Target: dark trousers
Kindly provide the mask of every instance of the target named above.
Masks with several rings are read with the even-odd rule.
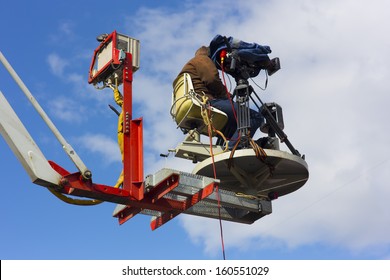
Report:
[[[211,106],[216,108],[226,113],[228,117],[228,121],[225,127],[223,132],[226,137],[230,139],[229,144],[229,149],[233,148],[237,142],[239,138],[239,132],[237,129],[237,123],[235,111],[236,113],[238,108],[238,104],[228,99],[215,99],[210,101]],[[264,117],[258,112],[250,108],[250,137],[253,137],[255,133],[264,121]]]

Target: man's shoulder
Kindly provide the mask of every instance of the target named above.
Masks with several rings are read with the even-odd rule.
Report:
[[[199,55],[197,56],[196,56],[192,59],[198,59],[202,61],[206,61],[212,63],[213,63],[213,62],[209,56],[205,55]]]

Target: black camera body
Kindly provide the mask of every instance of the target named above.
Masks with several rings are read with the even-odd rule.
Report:
[[[256,43],[249,43],[230,37],[218,35],[210,42],[210,56],[217,68],[224,71],[228,74],[235,78],[236,81],[255,77],[259,74],[261,70],[266,70],[268,75],[271,76],[280,69],[280,60],[278,57],[270,59],[268,55],[271,51],[271,47],[264,45],[260,45]]]
[[[227,58],[223,59],[223,65],[218,68],[224,67],[224,71],[228,74],[235,78],[236,81],[243,79],[247,79],[255,77],[259,74],[261,70],[265,70],[269,76],[273,75],[276,72],[281,69],[280,62],[280,58],[276,57],[272,59],[258,61],[254,62],[245,60],[245,58],[239,56],[240,55],[231,54],[227,54]]]

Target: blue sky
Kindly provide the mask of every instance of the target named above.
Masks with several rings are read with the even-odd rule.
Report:
[[[134,117],[144,117],[145,175],[166,167],[191,171],[194,166],[189,162],[175,158],[161,159],[159,154],[176,145],[183,138],[169,116],[171,84],[183,65],[200,45],[207,45],[217,33],[248,41],[271,46],[273,56],[280,56],[283,69],[270,78],[268,89],[261,95],[264,101],[274,101],[282,105],[285,119],[285,131],[296,148],[306,156],[310,171],[310,180],[301,190],[273,202],[273,213],[250,226],[223,222],[226,255],[228,259],[390,259],[389,156],[388,103],[389,53],[390,39],[386,36],[389,23],[389,4],[386,0],[360,1],[317,1],[309,0],[287,1],[118,1],[110,5],[105,1],[69,1],[63,2],[41,1],[7,1],[0,11],[0,49],[63,134],[94,174],[94,182],[113,185],[121,169],[120,155],[116,143],[116,118],[106,105],[114,103],[110,91],[97,91],[86,82],[93,51],[97,47],[96,36],[115,30],[141,40],[141,68],[134,76]],[[33,184],[3,139],[0,139],[1,186],[0,205],[0,259],[222,259],[219,221],[181,215],[154,232],[149,229],[150,217],[140,215],[121,226],[111,216],[115,205],[108,203],[91,207],[80,207],[64,204],[42,187]],[[14,108],[48,159],[53,160],[71,171],[76,170],[52,135],[4,68],[0,66],[0,89]],[[262,84],[262,76],[254,80]]]

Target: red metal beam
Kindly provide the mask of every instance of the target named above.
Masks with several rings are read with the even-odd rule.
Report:
[[[198,192],[184,199],[176,199],[164,197],[179,185],[180,174],[172,174],[163,180],[149,191],[146,192],[142,200],[138,200],[131,196],[129,192],[123,189],[113,187],[100,184],[93,183],[91,179],[86,179],[82,177],[80,172],[71,173],[55,163],[49,160],[50,165],[62,176],[59,186],[56,190],[61,193],[69,195],[94,199],[127,205],[123,210],[116,215],[121,225],[139,213],[144,209],[155,210],[164,214],[153,223],[157,225],[150,225],[155,229],[179,214],[188,209],[212,193],[217,183],[210,184]]]
[[[50,165],[62,176],[59,186],[56,190],[64,194],[95,199],[126,205],[128,206],[115,215],[121,225],[145,209],[157,211],[162,214],[150,223],[153,231],[213,193],[218,184],[214,182],[208,185],[194,194],[189,196],[185,199],[176,199],[164,197],[179,185],[180,174],[172,174],[163,180],[149,191],[146,192],[142,200],[137,200],[131,196],[129,192],[123,189],[93,183],[91,179],[86,179],[82,177],[80,172],[71,173],[60,166],[53,162],[49,161]]]
[[[132,103],[132,83],[133,79],[132,64],[132,57],[130,53],[126,53],[126,57],[123,66],[123,96],[124,100],[123,105],[123,115],[124,155],[123,163],[124,173],[124,181],[123,186],[124,190],[128,191],[133,198],[137,200],[142,200],[144,195],[144,187],[143,182],[144,178],[143,169],[143,134],[142,119],[133,120]]]
[[[174,210],[163,213],[158,217],[151,222],[150,226],[152,230],[154,230],[158,228],[178,215],[196,204],[213,193],[217,186],[217,183],[213,183],[211,184],[210,184],[193,195],[189,197],[184,201],[185,207],[186,208],[181,211],[176,211]]]

